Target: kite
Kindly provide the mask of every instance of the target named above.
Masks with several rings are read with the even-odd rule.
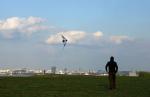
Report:
[[[61,35],[63,40],[62,41],[62,42],[65,48],[66,45],[68,40],[65,38],[67,37],[65,37],[62,35]]]

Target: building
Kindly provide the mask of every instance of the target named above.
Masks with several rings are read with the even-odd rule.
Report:
[[[6,76],[10,75],[11,71],[8,69],[1,69],[0,72],[0,76]]]
[[[51,72],[52,74],[56,74],[56,67],[54,66],[51,67]]]
[[[19,70],[14,70],[11,72],[11,76],[17,76],[22,77],[29,76],[33,76],[34,74],[34,73],[29,71],[25,69],[17,69]]]
[[[135,77],[139,76],[137,72],[133,71],[131,71],[130,73],[129,71],[129,76],[134,77]]]

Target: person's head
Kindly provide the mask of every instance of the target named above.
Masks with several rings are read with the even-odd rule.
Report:
[[[110,61],[114,61],[114,57],[112,55],[110,58]]]

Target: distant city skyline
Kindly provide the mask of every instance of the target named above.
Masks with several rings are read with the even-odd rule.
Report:
[[[32,68],[38,69],[51,68],[51,66],[55,66],[58,68],[66,68],[75,70],[79,68],[86,70],[104,70],[105,65],[109,60],[110,56],[114,56],[118,64],[120,70],[142,70],[150,71],[150,11],[149,0],[21,0],[4,0],[0,2],[0,46],[1,44],[0,53],[0,68]],[[61,36],[62,34],[66,37],[68,41],[64,49],[63,50],[63,46]]]

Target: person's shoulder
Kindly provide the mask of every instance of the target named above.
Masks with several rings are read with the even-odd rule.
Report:
[[[107,64],[108,66],[110,63],[110,61],[108,61]]]
[[[114,62],[117,66],[117,62],[115,61]]]
[[[109,63],[110,63],[110,61],[106,62]]]

